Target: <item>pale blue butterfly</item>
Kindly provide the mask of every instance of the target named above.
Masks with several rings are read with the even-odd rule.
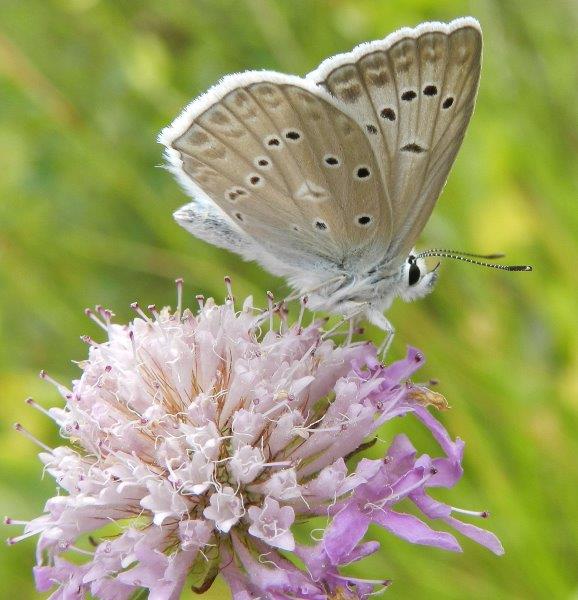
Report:
[[[379,41],[362,44],[349,53],[331,57],[304,78],[266,71],[254,71],[230,75],[190,104],[160,136],[170,169],[194,200],[174,213],[176,221],[197,237],[256,261],[273,274],[285,276],[299,294],[308,294],[309,308],[365,318],[391,334],[394,330],[383,313],[397,296],[409,301],[429,294],[437,278],[437,270],[426,271],[425,256],[446,256],[474,262],[468,255],[456,256],[453,252],[434,250],[418,253],[412,250],[436,203],[460,146],[474,108],[481,67],[482,37],[479,22],[470,16],[446,23],[424,23],[413,29],[404,28]],[[526,267],[480,263],[508,270],[530,270]]]

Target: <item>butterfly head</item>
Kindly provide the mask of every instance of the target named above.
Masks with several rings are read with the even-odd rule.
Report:
[[[425,260],[417,255],[412,251],[404,263],[401,268],[401,279],[399,285],[399,296],[405,301],[412,301],[423,297],[432,291],[438,276],[437,265],[432,271],[427,271]]]

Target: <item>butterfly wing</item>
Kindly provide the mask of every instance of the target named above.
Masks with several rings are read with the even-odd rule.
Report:
[[[392,215],[374,152],[361,126],[341,109],[340,103],[318,86],[301,78],[266,72],[249,72],[228,77],[190,105],[161,135],[160,140],[166,147],[170,168],[196,201],[179,212],[184,225],[197,236],[204,237],[203,213],[212,201],[211,215],[219,212],[227,228],[240,233],[245,245],[243,255],[265,253],[273,257],[276,273],[287,275],[296,270],[322,271],[325,277],[341,271],[351,261],[374,263],[378,253],[383,254],[383,240],[391,240]],[[267,266],[262,256],[254,256]]]
[[[482,42],[480,25],[476,20],[468,17],[448,23],[424,23],[416,28],[399,30],[382,41],[363,44],[349,53],[332,57],[321,64],[308,78],[327,90],[345,106],[344,110],[364,128],[381,170],[387,200],[392,210],[393,236],[384,254],[387,261],[394,267],[404,260],[424,227],[441,192],[460,146],[474,108],[480,73]]]

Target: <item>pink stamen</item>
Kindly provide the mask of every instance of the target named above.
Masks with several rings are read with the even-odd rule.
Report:
[[[86,308],[84,312],[87,317],[88,317],[95,323],[104,330],[105,330],[106,332],[107,328],[106,324],[101,321],[94,312],[90,308]]]
[[[14,545],[26,539],[35,535],[37,535],[38,531],[30,531],[19,536],[11,537],[6,540],[7,545]]]
[[[97,309],[99,313],[104,320],[106,324],[107,328],[111,325],[111,320],[114,315],[114,314],[110,309],[106,309],[103,307],[99,305]]]
[[[92,339],[89,335],[83,335],[79,337],[83,342],[90,346],[94,347],[98,347],[100,345]]]
[[[129,338],[131,342],[133,353],[133,355],[136,360],[137,357],[137,349],[135,340],[134,335],[134,333],[131,329],[129,332]]]
[[[175,281],[176,286],[177,290],[177,312],[180,317],[182,310],[183,288],[184,281],[183,278],[177,278]]]
[[[148,309],[157,321],[159,320],[159,316],[160,316],[157,308],[155,304],[151,304],[147,306]]]
[[[47,409],[46,409],[33,400],[34,399],[30,397],[25,400],[25,403],[34,408],[38,410],[47,416],[52,419],[52,417]]]
[[[268,291],[266,292],[268,304],[269,322],[269,326],[271,331],[273,328],[273,315],[275,307],[274,304],[274,296],[272,292]]]
[[[139,305],[138,302],[134,302],[130,304],[130,307],[143,319],[148,322],[152,321],[151,320],[142,310]]]
[[[450,507],[452,512],[454,512],[470,516],[473,516],[486,519],[491,515],[488,511],[474,511],[472,510],[462,509],[454,507]]]
[[[280,332],[281,334],[288,329],[288,316],[289,310],[285,305],[283,300],[279,303],[277,312],[281,321]]]
[[[7,516],[5,516],[3,520],[4,524],[8,526],[13,525],[26,526],[29,522],[29,521],[13,519]]]
[[[306,307],[308,300],[308,296],[303,296],[300,301],[300,312],[297,321],[297,332],[299,335],[302,331],[302,323]]]
[[[52,454],[52,448],[43,443],[27,430],[19,423],[15,423],[13,427],[17,431],[22,434],[37,445],[48,452]]]
[[[39,372],[39,377],[44,380],[56,387],[61,395],[66,398],[69,394],[73,393],[68,388],[61,384],[53,378],[47,374],[47,373],[44,369]]]
[[[231,277],[227,275],[224,278],[225,285],[227,290],[227,296],[226,301],[231,303],[234,311],[234,297],[232,289],[232,284]]]

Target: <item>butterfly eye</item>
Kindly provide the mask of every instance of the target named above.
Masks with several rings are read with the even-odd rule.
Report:
[[[416,263],[412,262],[409,269],[408,281],[408,285],[411,286],[415,285],[418,282],[420,278],[420,273],[421,275],[420,269]]]

